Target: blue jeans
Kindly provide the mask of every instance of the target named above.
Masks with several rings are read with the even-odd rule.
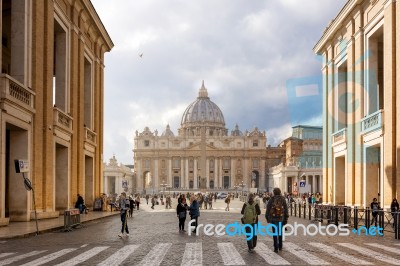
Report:
[[[273,231],[274,235],[275,233],[275,232],[277,228],[278,232],[281,232],[281,234],[276,236],[275,235],[273,237],[274,245],[274,249],[282,249],[282,242],[283,244],[282,235],[282,222],[270,222],[276,226],[276,228],[275,230],[275,227],[272,227]]]
[[[121,223],[122,221],[121,233],[124,233],[125,230],[128,235],[129,233],[128,225],[126,220],[127,216],[127,212],[125,211],[123,212],[121,212]]]

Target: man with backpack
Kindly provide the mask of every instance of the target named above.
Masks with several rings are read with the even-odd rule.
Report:
[[[124,192],[122,192],[118,202],[120,209],[121,222],[122,224],[121,228],[121,232],[118,236],[122,238],[124,233],[125,231],[126,233],[126,237],[129,237],[129,231],[127,221],[127,214],[130,207],[130,203],[128,198],[126,197],[126,193]]]
[[[245,230],[246,230],[246,234],[251,234],[252,232],[251,239],[247,241],[248,249],[249,253],[253,253],[257,243],[257,235],[253,233],[255,233],[255,226],[258,222],[258,217],[261,213],[260,206],[254,200],[254,195],[249,193],[248,202],[244,203],[243,208],[242,206],[241,214],[243,215],[242,219],[242,223],[246,225]],[[248,226],[251,225],[252,229]]]
[[[278,188],[273,188],[273,196],[268,202],[265,216],[268,223],[274,224],[273,230],[274,252],[278,253],[278,249],[282,251],[282,234],[278,235],[282,230],[282,226],[286,224],[288,220],[288,207],[285,198],[281,194],[281,190]]]

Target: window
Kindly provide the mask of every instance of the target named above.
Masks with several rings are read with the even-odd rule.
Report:
[[[144,145],[145,147],[149,147],[150,145],[150,141],[148,140],[144,140]]]
[[[253,164],[253,168],[258,168],[259,166],[259,160],[258,159],[254,159],[252,160]]]
[[[229,158],[225,158],[223,161],[223,169],[230,169],[230,159]]]
[[[165,142],[161,142],[161,147],[165,147],[166,146]]]
[[[68,54],[67,47],[67,31],[61,24],[57,19],[54,19],[54,58],[53,81],[53,104],[58,108],[67,113],[68,112],[68,108],[67,104],[68,100],[67,87],[67,58]]]
[[[150,168],[150,160],[149,159],[145,159],[144,162],[144,168]]]
[[[258,147],[258,140],[253,140],[253,147]]]
[[[166,168],[166,165],[165,160],[162,160],[161,163],[161,168],[164,169]]]
[[[180,158],[173,158],[172,164],[174,164],[171,166],[175,169],[179,169],[180,167]]]
[[[214,169],[214,161],[212,158],[209,163],[209,167],[210,169]]]
[[[85,56],[84,63],[84,122],[87,127],[91,129],[93,128],[92,119],[93,121],[93,71],[92,62],[88,60]]]

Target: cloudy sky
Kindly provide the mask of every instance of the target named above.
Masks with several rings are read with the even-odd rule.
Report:
[[[322,125],[321,112],[320,59],[313,53],[312,48],[322,35],[324,29],[345,4],[346,0],[206,0],[91,0],[115,45],[111,52],[105,55],[105,117],[104,160],[108,162],[114,153],[118,161],[128,165],[133,163],[133,141],[136,129],[141,133],[146,125],[153,131],[163,132],[168,123],[176,135],[185,108],[196,99],[203,79],[212,101],[218,105],[224,114],[226,126],[230,132],[237,123],[242,131],[251,130],[256,126],[267,133],[268,144],[275,145],[291,134],[291,127],[299,124]]]

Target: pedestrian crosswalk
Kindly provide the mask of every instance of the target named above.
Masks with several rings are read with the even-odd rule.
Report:
[[[34,266],[46,264],[57,265],[76,265],[80,264],[104,266],[115,265],[126,265],[155,266],[167,264],[186,266],[215,265],[256,265],[254,259],[259,263],[270,265],[351,265],[382,265],[400,265],[400,247],[395,243],[386,246],[381,243],[365,243],[361,245],[352,243],[329,243],[310,242],[303,244],[284,242],[283,251],[275,253],[270,242],[259,241],[254,253],[247,253],[246,243],[236,244],[228,242],[215,243],[211,245],[200,242],[179,244],[165,243],[160,243],[150,247],[145,244],[127,244],[121,247],[99,246],[87,245],[74,248],[65,248],[57,251],[37,250],[23,253],[15,252],[8,252],[0,253],[0,265],[15,265]],[[173,263],[168,255],[176,256]],[[207,245],[207,249],[203,249],[203,245]],[[214,261],[209,261],[210,257]]]

